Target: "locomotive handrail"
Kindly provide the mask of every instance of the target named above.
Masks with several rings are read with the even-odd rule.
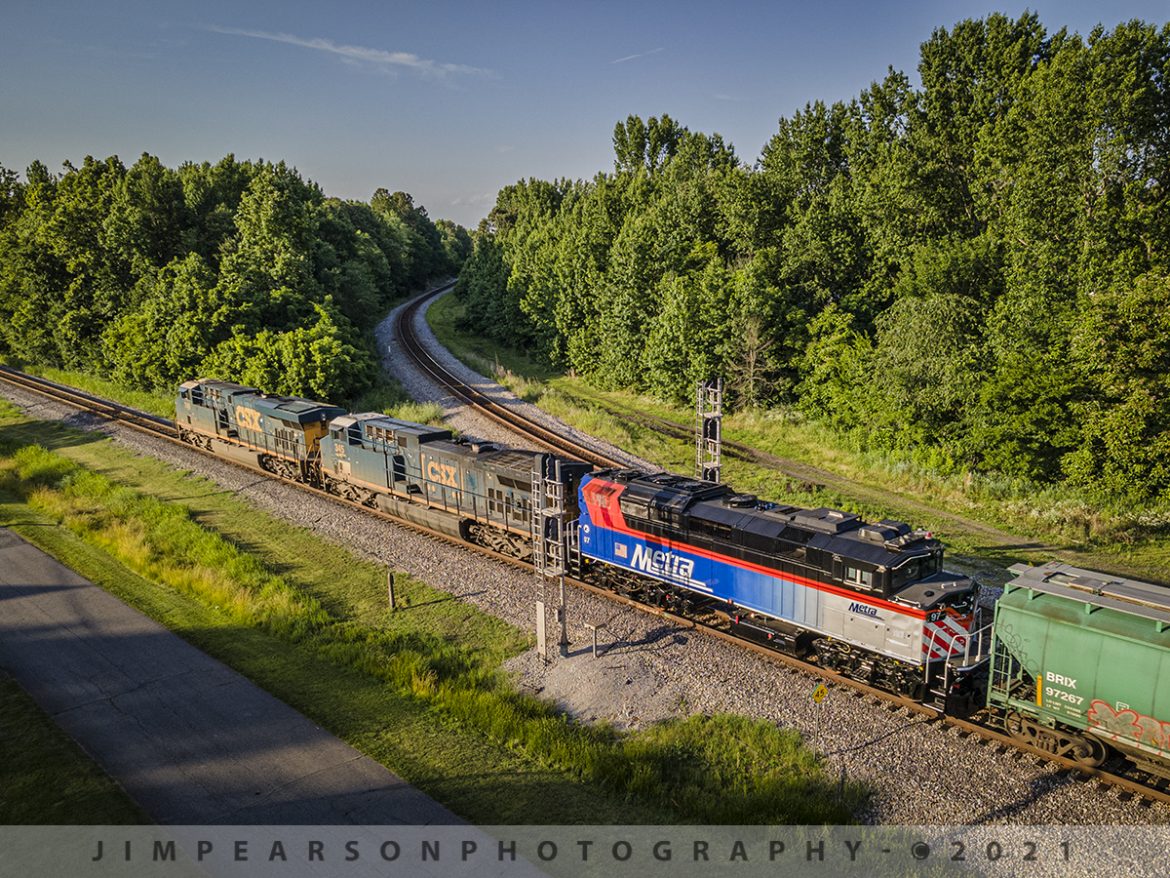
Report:
[[[983,648],[984,641],[989,637],[994,622],[990,622],[980,628],[955,636],[952,641],[952,649],[961,639],[963,648],[961,668],[968,668],[975,664],[981,663],[988,654]],[[929,686],[931,661],[930,655],[939,637],[938,628],[932,629],[930,637],[926,644],[925,651],[926,657],[923,663],[923,684]],[[944,662],[949,666],[951,662],[956,656],[953,651],[948,651],[947,655],[935,660]],[[976,651],[972,657],[972,646],[976,647]]]
[[[1049,761],[1060,768],[1098,779],[1116,788],[1151,801],[1170,802],[1170,794],[1158,784],[1125,776],[1051,753],[992,728],[986,721],[976,722],[945,714],[938,714],[937,709],[881,690],[743,638],[702,620],[676,614],[668,609],[647,606],[631,597],[612,593],[599,586],[573,579],[575,585],[619,603],[641,609],[723,640],[734,641],[742,647],[837,684],[871,694],[910,710],[935,713],[941,722],[986,741],[1011,746]],[[191,445],[174,423],[127,407],[97,399],[7,368],[0,367],[0,380],[82,409],[92,411],[105,418],[121,421],[125,426],[207,453],[214,453],[200,445]],[[1003,665],[999,661],[999,651],[1005,647],[1002,640],[988,639],[993,623],[988,623],[965,635],[964,661],[980,660],[995,653],[996,660],[990,670],[989,689],[997,689],[1005,680],[1010,681],[1013,659],[1005,650]],[[449,534],[339,496],[327,495],[330,500],[399,522],[442,539],[453,539]],[[459,539],[460,544],[471,550],[512,563],[526,563],[515,558]],[[571,553],[576,545],[575,522],[569,522]],[[975,626],[988,616],[981,606],[976,612]],[[314,486],[292,482],[293,486],[309,491],[321,491]],[[258,468],[227,459],[229,463],[253,470]],[[478,500],[472,492],[473,507]]]

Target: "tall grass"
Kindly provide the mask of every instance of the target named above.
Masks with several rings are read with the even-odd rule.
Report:
[[[376,385],[368,391],[350,402],[349,406],[352,411],[361,413],[370,412],[380,413],[404,420],[436,426],[443,426],[443,408],[436,403],[421,403],[412,401],[402,386],[394,377],[383,374]]]
[[[738,487],[788,502],[838,505],[863,514],[896,515],[899,496],[926,503],[1044,541],[1099,553],[1103,563],[1145,571],[1163,569],[1170,558],[1170,497],[1138,509],[1115,499],[1087,495],[1067,485],[964,470],[932,449],[883,449],[810,419],[794,407],[779,407],[738,412],[724,419],[724,437],[780,457],[822,468],[839,478],[823,492],[777,480],[775,470],[727,457],[724,475]],[[670,439],[632,424],[638,413],[651,413],[688,427],[693,421],[693,410],[625,391],[603,391],[574,376],[559,374],[523,353],[481,338],[461,327],[462,305],[450,295],[436,302],[427,315],[438,339],[469,366],[500,380],[516,392],[572,425],[607,440],[664,468],[689,471],[693,463],[693,446],[685,440]],[[851,494],[850,482],[889,493],[889,507],[877,510]],[[950,539],[965,539],[960,529],[948,524]],[[934,527],[931,521],[916,521],[923,526]]]
[[[384,410],[385,414],[402,420],[439,427],[445,427],[443,409],[439,404],[432,402],[404,402]]]
[[[680,820],[713,823],[780,823],[843,822],[859,803],[864,791],[851,786],[840,800],[813,754],[802,746],[799,736],[763,722],[737,717],[695,717],[667,722],[636,733],[619,733],[609,726],[577,724],[551,704],[515,691],[498,666],[477,651],[432,633],[395,631],[335,615],[247,553],[191,518],[187,509],[138,494],[37,445],[18,448],[0,466],[0,491],[22,496],[26,502],[148,580],[187,595],[242,625],[303,645],[329,661],[357,669],[385,683],[399,696],[414,700],[504,746],[519,749],[548,766],[662,809]]]

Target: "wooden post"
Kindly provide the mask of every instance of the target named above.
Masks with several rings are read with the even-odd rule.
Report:
[[[567,606],[566,601],[565,578],[562,573],[559,580],[559,604],[557,612],[557,616],[560,628],[559,641],[559,649],[561,657],[567,657],[569,649],[569,640],[567,632]]]
[[[586,622],[584,626],[592,632],[592,652],[594,659],[598,658],[599,653],[598,644],[598,631],[607,627],[607,622],[593,623]]]
[[[544,601],[538,600],[536,603],[536,631],[538,655],[546,663],[548,662],[547,647],[545,625],[545,605]]]
[[[387,587],[389,607],[392,611],[396,609],[395,599],[394,582],[395,578],[393,570],[388,568],[387,571]]]

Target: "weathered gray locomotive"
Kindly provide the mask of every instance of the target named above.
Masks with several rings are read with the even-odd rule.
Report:
[[[524,559],[534,551],[534,499],[555,488],[571,540],[570,564],[579,575],[659,606],[721,609],[740,633],[785,651],[814,655],[818,663],[854,678],[942,706],[986,707],[990,718],[1022,741],[1094,766],[1117,750],[1149,771],[1170,777],[1170,599],[1165,588],[1054,564],[1041,568],[1013,567],[1017,577],[997,605],[994,627],[977,619],[974,583],[942,569],[941,543],[894,520],[870,524],[841,511],[765,504],[720,485],[665,473],[606,470],[551,454],[456,438],[448,431],[374,414],[350,414],[334,405],[261,393],[256,389],[213,379],[183,383],[175,406],[180,437],[193,445],[452,536]]]
[[[339,407],[307,400],[263,394],[255,388],[214,380],[197,380],[181,385],[177,402],[177,423],[183,440],[228,458],[261,468],[283,478],[306,483],[343,498],[460,539],[524,559],[532,553],[532,473],[559,480],[564,486],[568,517],[575,515],[575,485],[592,466],[545,453],[509,449],[492,443],[455,438],[452,432],[375,414],[349,414]]]

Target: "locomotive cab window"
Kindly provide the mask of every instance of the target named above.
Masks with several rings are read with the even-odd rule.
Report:
[[[650,518],[646,501],[640,498],[636,499],[623,494],[619,497],[619,507],[624,517],[628,519],[635,519],[649,522]]]
[[[923,577],[923,566],[932,564],[932,558],[911,558],[893,571],[893,588],[899,589],[919,580]]]
[[[870,589],[874,587],[874,572],[857,567],[845,566],[843,579],[846,583],[860,587]]]

